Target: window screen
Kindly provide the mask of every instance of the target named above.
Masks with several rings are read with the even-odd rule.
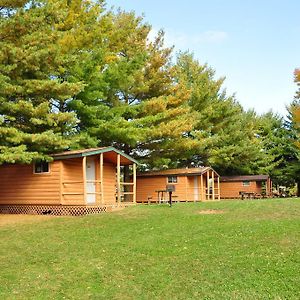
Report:
[[[168,183],[177,183],[177,176],[168,176]]]
[[[49,163],[44,161],[39,161],[41,162],[36,162],[34,168],[34,173],[48,173],[49,171]]]

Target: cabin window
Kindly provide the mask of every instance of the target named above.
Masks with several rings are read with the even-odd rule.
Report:
[[[168,183],[177,183],[177,176],[168,176]]]
[[[250,181],[243,181],[243,186],[250,186]]]
[[[36,174],[45,173],[49,173],[49,163],[44,161],[38,161],[40,162],[35,162],[34,167],[34,173]]]

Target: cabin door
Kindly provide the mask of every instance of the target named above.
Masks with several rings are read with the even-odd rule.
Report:
[[[199,189],[198,180],[198,176],[194,176],[194,201],[198,201],[199,199]]]
[[[87,157],[86,164],[86,181],[87,179],[86,186],[86,194],[87,192],[86,200],[87,204],[94,204],[96,201],[96,181],[95,183],[96,177],[95,160],[91,157]]]

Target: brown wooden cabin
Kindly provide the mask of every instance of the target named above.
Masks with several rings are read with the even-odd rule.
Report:
[[[68,151],[52,155],[53,161],[49,163],[43,162],[37,162],[29,165],[21,164],[8,164],[0,166],[0,212],[7,213],[64,214],[76,215],[106,211],[108,207],[118,206],[125,201],[133,203],[136,203],[136,166],[137,162],[132,158],[124,153],[112,147],[107,147],[103,148],[97,148],[74,151]],[[132,173],[131,182],[123,182],[122,177],[122,167],[127,165],[132,166]]]
[[[211,167],[202,167],[200,168],[193,168],[173,169],[141,173],[137,175],[137,202],[144,203],[167,201],[168,197],[166,190],[167,185],[175,185],[175,192],[172,192],[173,200],[178,201],[195,201],[216,200],[220,200],[220,193],[219,176]]]
[[[268,175],[247,175],[243,176],[223,176],[220,178],[221,192],[221,198],[225,199],[236,198],[257,198],[267,196],[265,197],[270,197],[272,194],[272,181]]]

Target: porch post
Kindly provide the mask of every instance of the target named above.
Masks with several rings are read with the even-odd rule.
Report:
[[[203,196],[204,192],[204,188],[203,184],[204,186],[203,178],[203,174],[201,174],[201,201],[205,200],[203,198],[204,194]]]
[[[220,178],[218,175],[217,180],[218,194],[218,200],[220,200]]]
[[[84,156],[82,160],[82,164],[83,180],[83,193],[84,201],[86,204],[87,196],[86,198],[87,193],[86,188],[86,156]]]
[[[214,183],[214,172],[212,169],[212,200],[215,200],[215,196]]]
[[[210,199],[209,188],[209,169],[207,172],[207,189],[206,196],[206,200],[209,200]]]
[[[103,183],[103,153],[101,153],[100,156],[100,186],[101,200],[101,204],[104,204],[104,198]]]
[[[133,203],[136,203],[136,165],[137,164],[133,163]]]
[[[59,171],[60,173],[59,182],[60,180],[60,203],[61,205],[64,204],[64,189],[63,178],[63,174],[64,168],[63,170],[64,164],[63,166],[63,161],[62,159],[59,163],[60,167]]]
[[[117,201],[119,206],[121,202],[121,187],[120,180],[121,176],[119,175],[121,175],[120,166],[120,154],[117,154]]]

